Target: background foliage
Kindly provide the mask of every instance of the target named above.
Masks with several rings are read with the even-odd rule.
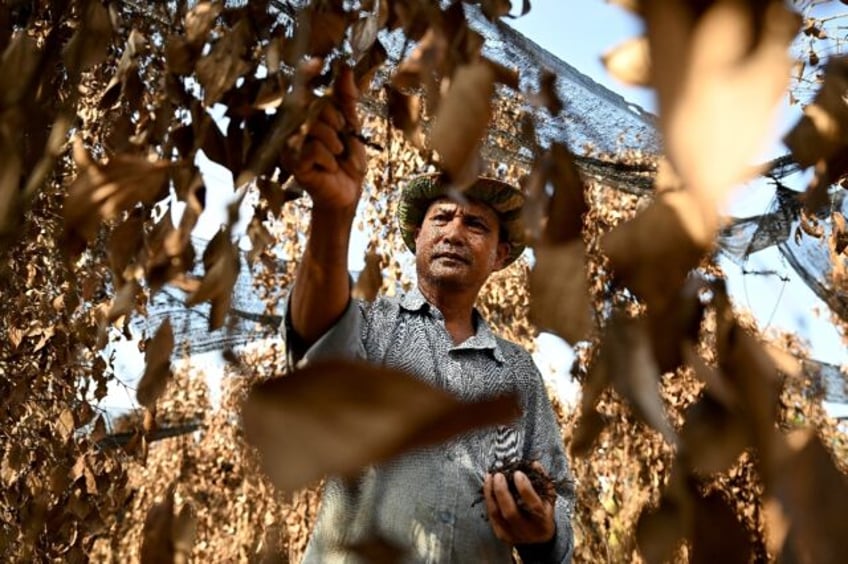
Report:
[[[525,218],[534,256],[491,278],[478,305],[502,335],[531,348],[538,327],[580,343],[573,372],[583,385],[580,407],[560,410],[579,497],[574,516],[578,561],[773,559],[825,562],[845,553],[846,439],[825,415],[814,385],[796,360],[805,354],[792,335],[760,336],[753,321],[730,307],[711,255],[719,223],[716,211],[731,185],[743,177],[768,124],[767,111],[789,86],[791,62],[784,53],[798,30],[816,54],[829,20],[816,20],[806,2],[795,6],[808,17],[799,20],[779,2],[622,2],[646,19],[646,37],[607,61],[612,73],[657,88],[667,159],[623,152],[610,158],[658,171],[652,196],[632,196],[581,175],[564,145],[538,146],[528,105],[555,117],[563,108],[549,75],[533,91],[521,91],[516,72],[480,55],[482,37],[467,26],[466,9],[495,20],[529,8],[495,0],[441,5],[428,1],[336,2],[116,2],[53,0],[4,3],[0,9],[0,254],[0,333],[0,444],[0,554],[12,561],[101,559],[163,561],[299,560],[313,522],[320,486],[283,493],[260,471],[259,454],[245,440],[241,409],[251,385],[280,375],[284,349],[273,341],[226,353],[228,374],[220,407],[212,408],[202,375],[190,367],[191,342],[177,343],[169,322],[141,341],[147,364],[136,394],[143,409],[109,429],[98,405],[114,375],[113,360],[101,353],[108,341],[127,338],[130,316],[144,315],[151,298],[165,286],[185,292],[187,304],[210,303],[210,330],[232,326],[231,298],[241,261],[234,230],[239,208],[201,254],[189,237],[205,207],[206,190],[194,160],[199,151],[231,170],[241,199],[256,203],[249,227],[251,267],[271,315],[287,291],[307,232],[309,204],[287,178],[315,108],[331,99],[332,81],[340,65],[351,64],[366,95],[361,105],[370,158],[361,228],[372,241],[357,291],[364,297],[411,287],[393,217],[399,180],[438,166],[461,188],[482,169],[522,184],[530,198]],[[798,163],[817,171],[804,203],[812,212],[847,169],[841,58],[834,57],[823,72],[809,54],[799,80],[824,83],[788,142]],[[834,213],[829,244],[835,288],[845,287],[844,218]],[[225,107],[226,125],[208,112],[216,103]],[[303,65],[305,57],[320,57],[324,65]]]

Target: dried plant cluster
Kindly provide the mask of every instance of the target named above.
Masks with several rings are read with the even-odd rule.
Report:
[[[408,449],[513,416],[510,398],[471,406],[389,370],[340,361],[283,374],[284,349],[268,341],[240,352],[228,351],[222,405],[212,408],[202,373],[174,366],[173,358],[191,354],[167,320],[141,341],[146,365],[135,393],[142,410],[110,431],[98,406],[114,376],[113,359],[101,354],[109,340],[128,338],[128,319],[146,314],[150,298],[167,285],[186,292],[186,306],[210,303],[209,331],[230,327],[232,293],[242,261],[234,230],[241,200],[256,202],[248,230],[251,264],[268,313],[274,313],[288,290],[307,230],[309,205],[289,179],[307,128],[331,95],[338,68],[351,65],[363,95],[364,131],[370,157],[360,229],[371,242],[354,293],[363,299],[410,288],[409,263],[393,224],[399,180],[436,168],[450,177],[458,195],[482,171],[521,183],[529,199],[523,216],[533,255],[491,278],[478,306],[502,335],[530,348],[539,328],[579,344],[573,371],[584,387],[578,409],[559,409],[576,479],[576,561],[835,561],[848,552],[846,460],[848,448],[799,364],[804,349],[788,336],[760,336],[751,320],[733,310],[711,255],[720,220],[718,213],[733,185],[755,173],[749,167],[768,133],[775,105],[790,84],[789,46],[798,33],[820,41],[824,22],[800,17],[781,0],[617,1],[644,19],[647,34],[609,52],[604,61],[617,78],[657,89],[665,156],[613,155],[614,161],[647,163],[657,170],[654,196],[640,199],[583,176],[565,144],[538,145],[528,104],[552,120],[564,117],[554,74],[541,71],[538,87],[522,93],[518,73],[482,55],[483,37],[468,26],[468,9],[492,21],[525,13],[531,5],[492,0],[446,4],[424,0],[193,2],[102,2],[98,0],[48,0],[0,5],[0,285],[3,297],[0,321],[0,554],[3,560],[299,561],[314,520],[320,477],[329,472],[347,474]],[[786,140],[797,162],[816,171],[803,202],[812,216],[848,170],[845,59],[833,56],[821,74],[821,87]],[[237,191],[227,222],[198,257],[190,236],[208,202],[195,157],[200,153],[231,170]],[[846,218],[834,211],[826,238],[812,219],[805,227],[831,249],[833,287],[847,285]],[[360,549],[388,560],[404,547],[385,547],[376,542]],[[394,428],[366,431],[377,413],[399,421]]]

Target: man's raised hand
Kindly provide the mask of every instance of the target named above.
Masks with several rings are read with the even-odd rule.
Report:
[[[312,198],[315,210],[344,210],[353,213],[358,202],[366,169],[366,158],[364,146],[359,136],[360,124],[356,108],[359,95],[351,69],[343,68],[337,76],[331,99],[323,102],[317,117],[309,129],[301,151],[300,159],[294,170],[295,179]]]

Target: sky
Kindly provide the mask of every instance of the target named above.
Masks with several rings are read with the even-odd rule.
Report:
[[[649,111],[657,112],[651,90],[623,85],[607,73],[601,62],[601,55],[621,42],[642,32],[642,21],[632,14],[603,0],[577,0],[566,4],[560,0],[535,0],[528,15],[506,22],[535,42],[589,77]],[[747,271],[775,271],[777,276],[744,275],[739,267],[725,260],[722,264],[728,274],[728,287],[737,306],[752,311],[762,327],[791,331],[807,341],[813,358],[837,364],[848,364],[848,356],[841,337],[828,319],[828,309],[809,289],[783,260],[776,247],[753,255],[746,266]],[[566,401],[574,400],[578,389],[568,374],[574,355],[569,345],[554,335],[543,334],[537,339],[538,351],[533,355],[540,369]],[[232,178],[228,170],[201,158],[200,167],[207,184],[209,206],[202,216],[196,234],[209,238],[226,218],[226,206],[233,197]],[[740,188],[725,211],[736,216],[756,215],[767,210],[774,192],[770,187],[754,182]],[[799,109],[784,104],[779,110],[772,143],[763,149],[763,159],[783,154],[787,151],[778,140],[797,118]],[[144,364],[133,342],[119,345],[118,372],[130,381],[140,376]],[[220,378],[221,362],[216,353],[202,355],[191,360],[196,367],[207,371],[212,382]],[[125,409],[131,405],[134,394],[131,387],[115,386],[111,391],[104,404]],[[352,271],[361,268],[366,242],[366,237],[354,237],[349,259]],[[213,384],[211,391],[214,400],[218,393]]]

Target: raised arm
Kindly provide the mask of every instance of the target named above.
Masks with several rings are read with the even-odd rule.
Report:
[[[289,311],[292,327],[306,346],[311,345],[335,323],[346,309],[350,299],[350,292],[347,259],[351,229],[364,178],[366,163],[364,146],[357,136],[360,126],[356,110],[359,93],[355,85],[351,69],[344,69],[337,78],[332,101],[324,106],[319,117],[310,130],[303,149],[301,161],[294,172],[297,181],[312,198],[313,206],[311,225],[305,251],[297,271]]]

